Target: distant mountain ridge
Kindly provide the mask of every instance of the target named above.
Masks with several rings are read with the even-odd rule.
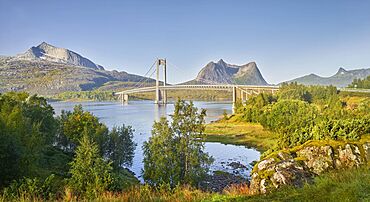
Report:
[[[99,70],[105,70],[103,69],[105,68],[100,65],[96,64],[90,60],[70,50],[63,48],[56,47],[45,42],[42,42],[41,44],[35,47],[35,46],[32,47],[24,53],[23,54],[19,54],[15,57],[19,59],[30,60],[36,60],[38,59],[47,61],[67,64],[79,66],[86,67]]]
[[[31,48],[24,53],[13,56],[4,56],[0,57],[0,93],[10,91],[26,91],[31,93],[35,93],[43,95],[52,95],[67,91],[83,91],[99,89],[100,90],[118,90],[129,87],[133,87],[139,82],[145,80],[152,85],[155,80],[121,71],[107,71],[101,66],[84,57],[79,54],[64,48],[58,48],[44,42],[39,45]]]
[[[209,62],[206,66],[202,68],[195,79],[185,83],[202,84],[232,84],[253,85],[268,85],[268,84],[263,77],[257,66],[256,62],[251,62],[244,65],[235,65],[229,64],[224,61],[221,58],[217,63],[213,62]]]
[[[351,84],[354,79],[361,79],[365,78],[370,75],[370,68],[364,69],[346,70],[342,67],[338,69],[337,73],[332,76],[328,77],[322,77],[315,74],[311,74],[300,77],[292,80],[286,81],[287,83],[296,82],[300,84],[309,85],[322,85],[326,86],[331,85],[342,88],[342,87],[346,87],[350,84]]]

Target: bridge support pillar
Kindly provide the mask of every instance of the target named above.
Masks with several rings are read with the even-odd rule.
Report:
[[[122,104],[127,103],[129,98],[128,94],[121,94],[120,93],[119,98]]]
[[[128,94],[124,94],[123,97],[123,102],[128,102],[129,98],[129,95]]]
[[[158,59],[156,63],[156,91],[155,89],[156,95],[155,100],[155,104],[159,104],[160,98],[159,82],[159,70],[160,60]]]
[[[245,101],[244,94],[245,96],[245,93],[242,89],[240,93],[241,93],[241,99],[243,105]]]
[[[167,102],[167,94],[166,90],[162,89],[162,91],[160,90],[159,85],[160,73],[159,70],[160,66],[163,66],[163,74],[164,72],[163,81],[163,86],[166,86],[167,81],[166,70],[166,59],[157,59],[156,66],[156,90],[155,88],[156,95],[155,100],[155,104],[166,104]]]
[[[234,114],[236,109],[236,105],[237,95],[236,89],[237,91],[237,89],[234,85],[232,88],[232,92],[233,96],[232,95],[233,100],[232,98],[233,101],[232,112]]]
[[[167,69],[166,71],[167,66],[166,59],[162,60],[161,59],[161,63],[163,64],[163,78],[164,76],[163,81],[164,79],[163,83],[163,86],[166,86],[167,80],[167,74],[166,76]],[[163,104],[167,104],[167,93],[165,89],[164,88],[162,94]]]

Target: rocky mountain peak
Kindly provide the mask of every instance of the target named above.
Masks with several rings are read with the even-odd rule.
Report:
[[[98,70],[103,70],[105,69],[101,66],[84,57],[77,53],[67,49],[57,47],[46,42],[42,42],[42,43],[35,47],[35,46],[32,47],[24,53],[22,54],[16,55],[17,59],[30,60],[45,60],[51,62],[64,63],[62,64],[72,65],[90,68]]]
[[[337,75],[342,74],[344,74],[348,72],[347,70],[346,70],[342,67],[341,66],[338,70],[337,74],[336,72]]]
[[[257,85],[269,85],[264,79],[257,66],[256,62],[251,62],[244,65],[239,66],[226,63],[222,58],[216,63],[212,62],[208,63],[205,67],[202,68],[195,80],[195,81],[210,84],[236,84]]]
[[[216,63],[222,65],[224,66],[227,65],[225,61],[222,59],[221,59]]]
[[[41,49],[51,47],[52,48],[56,48],[56,47],[51,45],[46,42],[43,42],[36,47]]]

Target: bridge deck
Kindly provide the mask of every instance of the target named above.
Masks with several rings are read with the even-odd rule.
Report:
[[[280,86],[268,86],[248,85],[168,85],[166,86],[159,86],[160,91],[161,90],[230,90],[234,88],[234,87],[242,89],[257,90],[278,90]],[[155,91],[156,87],[154,86],[152,87],[146,87],[128,90],[115,93],[116,95],[129,94],[147,92]]]

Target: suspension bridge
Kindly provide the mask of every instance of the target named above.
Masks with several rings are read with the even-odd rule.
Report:
[[[182,91],[195,90],[207,90],[228,91],[232,91],[232,100],[234,105],[239,98],[243,102],[249,98],[247,97],[254,94],[258,94],[264,92],[270,93],[274,94],[279,88],[278,86],[265,86],[251,85],[217,84],[195,85],[169,85],[167,82],[167,63],[166,59],[157,59],[150,68],[144,76],[150,75],[146,79],[139,82],[131,89],[114,93],[118,96],[122,103],[128,102],[130,94],[134,94],[148,92],[155,92],[155,97],[154,104],[167,104],[167,91],[178,90]],[[146,82],[156,73],[155,86],[144,87]],[[163,78],[160,82],[160,68],[164,69],[163,70]],[[154,69],[154,65],[157,67]]]

